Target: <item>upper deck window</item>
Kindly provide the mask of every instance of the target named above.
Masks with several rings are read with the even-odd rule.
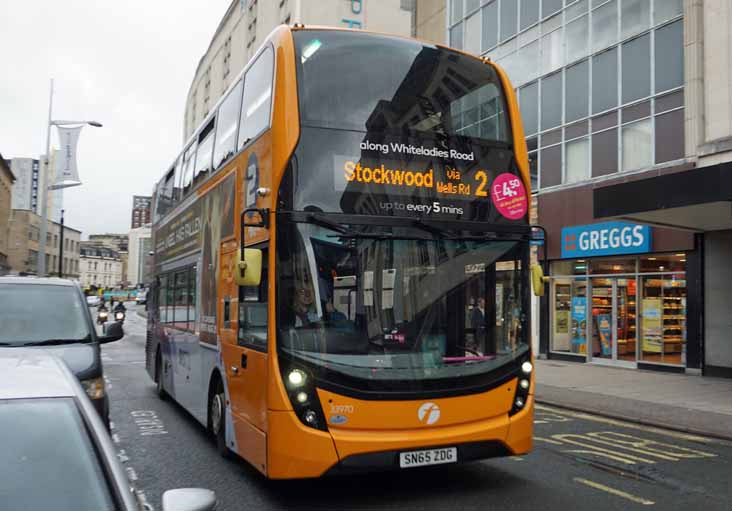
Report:
[[[224,100],[219,108],[218,117],[218,123],[216,129],[216,139],[214,153],[214,168],[217,168],[236,152],[236,137],[242,97],[242,83],[240,80]]]
[[[268,46],[247,71],[245,75],[240,127],[238,139],[238,148],[240,149],[263,131],[269,127],[270,121],[274,59],[273,50]]]
[[[400,38],[352,32],[303,30],[294,33],[298,76],[301,123],[308,126],[367,132],[419,133],[437,136],[452,136],[459,135],[493,141],[511,142],[511,137],[503,92],[497,72],[490,66],[475,58],[449,50]]]

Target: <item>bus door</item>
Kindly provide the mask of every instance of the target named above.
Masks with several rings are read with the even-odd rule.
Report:
[[[234,271],[236,267],[238,242],[230,241],[222,244],[220,281],[218,287],[218,321],[222,350],[222,359],[227,381],[228,395],[233,421],[238,455],[246,459],[261,471],[266,473],[266,432],[267,325],[266,272],[264,268],[261,286],[253,288],[239,287],[234,280]],[[265,295],[259,293],[263,288]]]

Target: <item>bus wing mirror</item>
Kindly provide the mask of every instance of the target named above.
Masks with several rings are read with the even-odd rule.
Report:
[[[262,265],[262,251],[258,249],[239,249],[238,256],[237,267],[235,273],[235,278],[237,286],[259,286],[261,281]]]
[[[544,288],[545,284],[549,279],[544,276],[543,270],[541,266],[537,264],[531,266],[531,277],[533,289],[534,294],[539,297],[544,296]]]

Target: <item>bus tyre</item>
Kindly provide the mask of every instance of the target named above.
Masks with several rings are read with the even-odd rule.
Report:
[[[156,390],[158,397],[162,400],[166,400],[168,395],[164,388],[164,382],[162,367],[162,358],[159,350],[156,356],[156,367],[155,371],[156,379],[155,377],[156,385]]]
[[[209,405],[209,415],[210,427],[219,453],[225,458],[230,458],[232,454],[226,443],[226,404],[224,391],[222,382],[217,380],[215,393],[211,397]]]

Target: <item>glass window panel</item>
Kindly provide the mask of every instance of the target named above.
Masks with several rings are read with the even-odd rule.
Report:
[[[541,40],[542,46],[542,74],[545,74],[561,68],[564,62],[563,56],[562,39],[562,30],[558,29],[543,36]]]
[[[172,320],[176,328],[184,329],[188,329],[188,274],[186,270],[175,273],[175,290],[174,297],[173,316]]]
[[[558,129],[546,133],[540,136],[540,143],[542,147],[553,145],[561,142],[562,138],[562,129]]]
[[[541,163],[540,170],[540,187],[544,188],[561,184],[561,163],[562,149],[560,145],[540,150],[540,159]]]
[[[539,71],[539,61],[540,57],[539,50],[539,41],[536,41],[523,47],[519,50],[515,68],[515,74],[512,80],[514,86],[520,85],[537,78]]]
[[[536,191],[538,188],[538,152],[535,151],[528,154],[529,160],[530,181],[531,191]]]
[[[196,157],[196,161],[194,169],[193,180],[194,185],[207,176],[211,170],[212,166],[213,150],[213,144],[214,140],[213,135],[213,130],[211,130],[199,144]]]
[[[650,116],[650,100],[628,107],[622,109],[622,122],[626,123]]]
[[[463,0],[451,0],[450,24],[453,24],[460,20],[463,16]]]
[[[649,28],[650,18],[650,10],[651,2],[648,0],[622,0],[621,5],[621,39],[625,39],[641,32]]]
[[[520,26],[522,30],[536,23],[539,19],[539,0],[521,0],[520,22]]]
[[[655,35],[655,88],[657,93],[683,85],[684,73],[683,22],[680,20],[656,30]]]
[[[464,46],[465,51],[478,55],[482,52],[480,47],[481,41],[481,35],[480,12],[473,15],[466,19],[465,23]]]
[[[520,89],[521,111],[521,118],[523,121],[525,135],[532,135],[539,130],[539,82],[535,82]]]
[[[535,151],[538,147],[538,140],[535,136],[534,138],[530,138],[526,140],[527,148],[528,151]]]
[[[578,16],[587,12],[588,10],[588,0],[581,0],[569,6],[565,10],[565,17],[567,20],[571,20]]]
[[[542,5],[542,19],[553,14],[562,9],[563,0],[543,0]]]
[[[222,103],[219,109],[218,116],[218,123],[216,129],[216,140],[214,152],[214,168],[218,168],[221,164],[234,154],[236,150],[236,137],[242,99],[242,83],[240,80]]]
[[[193,171],[195,160],[195,155],[197,146],[196,142],[185,151],[183,159],[183,170],[181,178],[181,187],[184,194],[186,194],[190,191],[193,178]]]
[[[501,24],[500,25],[500,36],[501,41],[505,40],[516,34],[517,30],[518,16],[518,2],[515,0],[502,0],[501,4],[500,15]]]
[[[581,136],[586,135],[588,132],[589,123],[587,119],[579,122],[569,125],[565,128],[565,140],[569,140]]]
[[[271,109],[272,89],[273,67],[274,63],[273,50],[268,47],[259,56],[246,73],[244,80],[243,102],[240,126],[238,148],[242,147],[249,141],[256,137],[263,131],[269,127]]]
[[[465,0],[465,12],[466,14],[471,13],[477,9],[479,9],[478,8],[480,4],[480,0]]]
[[[636,260],[634,257],[622,258],[617,258],[613,258],[591,259],[589,262],[589,269],[591,274],[601,275],[604,274],[620,274],[635,273],[636,269]]]
[[[593,96],[592,101],[592,110],[594,114],[617,106],[617,47],[607,51],[593,57],[592,82],[593,80],[592,92]]]
[[[497,44],[498,40],[498,1],[495,1],[481,8],[482,18],[482,48],[484,51],[491,48]]]
[[[680,159],[684,157],[685,142],[684,133],[684,110],[680,109],[665,114],[656,116],[655,119],[655,162],[658,163]]]
[[[682,14],[683,12],[683,0],[656,0],[654,6],[654,24],[657,25],[672,18]]]
[[[450,29],[450,41],[449,43],[450,47],[457,49],[463,49],[463,24],[459,22],[459,24]]]
[[[592,118],[592,128],[593,132],[600,131],[618,125],[618,112],[614,111]]]
[[[663,275],[644,276],[641,280],[642,284],[642,299],[640,311],[640,351],[643,361],[653,363],[676,364],[681,365],[685,363],[686,319],[686,306],[687,294],[685,274],[669,274]]]
[[[613,0],[592,11],[593,51],[598,51],[614,44],[617,40],[617,0]]]
[[[651,166],[653,162],[652,151],[652,136],[651,138],[652,126],[651,119],[647,119],[631,124],[627,125],[622,128],[622,170],[627,171],[640,169]]]
[[[640,258],[640,266],[639,271],[643,273],[655,273],[667,271],[676,272],[685,272],[686,268],[686,253],[676,253],[674,254],[655,254],[651,256],[644,256]]]
[[[546,34],[558,28],[562,25],[562,15],[557,15],[543,21],[541,25],[542,34]]]
[[[618,135],[617,128],[594,134],[592,138],[592,176],[595,177],[614,173],[618,171]]]
[[[647,34],[622,45],[622,102],[627,103],[650,95],[650,35]]]
[[[580,324],[572,325],[572,303],[586,305],[587,285],[584,280],[567,278],[552,279],[550,301],[553,320],[551,330],[552,343],[551,347],[553,351],[557,351],[581,355],[585,357],[587,352],[586,331],[582,329]],[[552,262],[552,275],[584,275],[586,271],[586,260],[573,261]]]
[[[684,105],[683,91],[678,91],[663,96],[657,97],[655,101],[656,105],[655,111],[658,113],[682,106]]]
[[[589,107],[589,61],[585,60],[566,69],[565,80],[565,122],[570,122],[587,116]]]
[[[542,80],[541,103],[541,129],[544,130],[552,128],[561,124],[562,118],[562,77],[561,73],[557,73]]]
[[[566,42],[567,62],[572,62],[588,55],[589,16],[583,16],[571,22],[566,27]]]
[[[536,25],[531,28],[520,33],[517,39],[519,46],[523,46],[529,43],[539,39],[541,33],[541,29],[540,25]]]
[[[566,168],[565,183],[572,183],[586,180],[589,176],[589,138],[583,138],[566,143]]]

